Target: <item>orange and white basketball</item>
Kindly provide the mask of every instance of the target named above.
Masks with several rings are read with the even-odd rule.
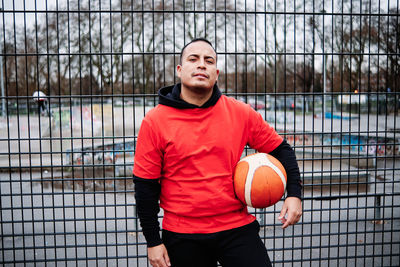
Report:
[[[287,177],[286,172],[282,164],[277,159],[270,155],[265,153],[255,153],[242,158],[237,165],[234,174],[234,187],[236,195],[240,201],[248,206],[256,208],[265,208],[273,205],[281,199],[285,191],[286,187]]]

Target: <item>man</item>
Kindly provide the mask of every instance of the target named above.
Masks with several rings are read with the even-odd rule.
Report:
[[[177,67],[177,74],[182,82],[172,86],[159,89],[159,105],[150,111],[145,117],[140,128],[135,155],[134,173],[137,210],[148,248],[148,257],[153,267],[188,267],[193,266],[206,267],[217,266],[217,261],[225,267],[242,266],[271,266],[266,249],[259,236],[259,225],[254,216],[249,214],[246,207],[235,196],[232,179],[234,169],[241,156],[246,144],[261,152],[270,153],[282,162],[288,175],[287,196],[278,219],[282,221],[284,228],[297,222],[301,216],[301,190],[299,170],[293,150],[250,106],[221,94],[216,83],[218,78],[217,55],[210,42],[205,39],[194,39],[182,49],[180,63]],[[164,211],[162,239],[159,234],[159,224],[157,218],[159,210],[158,199]]]

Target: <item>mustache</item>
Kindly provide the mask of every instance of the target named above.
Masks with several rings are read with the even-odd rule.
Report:
[[[192,76],[196,76],[200,75],[205,77],[208,78],[209,78],[209,75],[207,73],[201,72],[194,72],[193,71]]]

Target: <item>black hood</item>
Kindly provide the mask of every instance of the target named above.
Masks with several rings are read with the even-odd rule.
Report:
[[[177,84],[159,89],[158,93],[159,99],[159,103],[164,105],[169,106],[180,109],[204,108],[206,108],[215,105],[221,96],[221,93],[216,83],[213,88],[213,92],[209,100],[201,106],[194,105],[189,103],[185,101],[180,98],[181,88],[181,83],[177,83]]]

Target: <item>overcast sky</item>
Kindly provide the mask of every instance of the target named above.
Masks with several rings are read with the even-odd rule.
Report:
[[[8,23],[13,22],[13,18],[15,15],[16,24],[23,23],[24,19],[24,14],[18,12],[23,11],[33,12],[31,11],[60,10],[67,10],[69,0],[2,0],[0,6],[4,6],[4,10],[9,11],[17,11],[15,14],[11,13],[7,13],[5,19]],[[313,12],[313,8],[324,5],[325,12],[332,12],[332,8],[335,9],[336,2],[349,2],[349,0],[323,0],[316,0],[310,1],[304,0],[302,1],[294,1],[296,3],[301,3],[306,2],[305,6],[301,5],[301,10],[297,10],[297,12]],[[236,0],[236,10],[241,11],[257,11],[261,12],[265,9],[263,7],[265,0]],[[276,0],[276,5],[273,7],[279,12],[292,12],[296,11],[294,5],[290,3],[294,0]],[[381,9],[386,10],[390,7],[395,8],[399,8],[399,0],[390,0],[384,1],[370,0],[372,5],[376,6],[380,5]],[[90,2],[92,6],[98,6],[98,0],[86,0],[81,2],[83,6]],[[105,1],[102,5],[102,10],[109,10],[109,2],[116,2],[112,0],[110,1]],[[164,3],[180,2],[183,0],[164,0]],[[358,5],[361,0],[351,0],[351,2]],[[27,23],[31,24],[35,21],[27,18]],[[70,10],[78,8],[74,6],[69,6]],[[215,0],[209,0],[205,2],[212,3]],[[354,13],[358,13],[360,10],[353,10]],[[35,15],[31,13],[27,13],[27,16]],[[350,10],[343,10],[343,12],[350,12]],[[319,12],[321,10],[315,10],[315,12]],[[270,2],[274,0],[269,0],[266,2]],[[246,3],[246,8],[244,4],[244,3]],[[196,2],[201,2],[200,0]]]

